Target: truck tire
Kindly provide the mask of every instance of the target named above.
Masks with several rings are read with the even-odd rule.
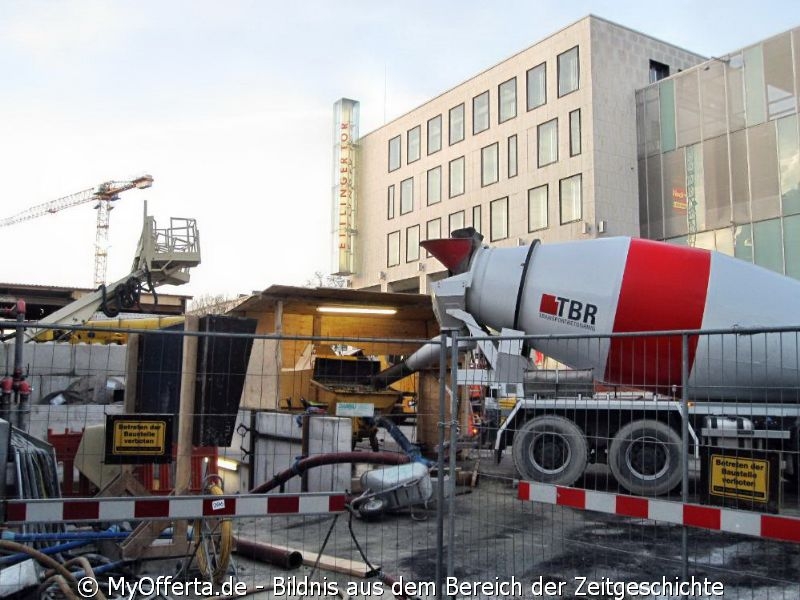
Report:
[[[567,486],[572,484],[582,476],[588,461],[588,446],[583,431],[572,421],[563,417],[552,415],[544,415],[529,420],[515,433],[512,448],[515,466],[521,478],[540,482]]]
[[[629,423],[620,429],[614,437],[610,445],[608,459],[609,466],[618,483],[633,494],[653,496],[667,493],[674,489],[681,481],[681,439],[678,433],[668,425],[659,421],[646,419]]]

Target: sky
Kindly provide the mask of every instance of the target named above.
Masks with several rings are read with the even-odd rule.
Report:
[[[128,275],[141,229],[144,200],[161,228],[174,216],[197,219],[203,259],[187,285],[162,291],[199,296],[248,294],[274,284],[301,285],[331,269],[332,106],[339,97],[359,100],[362,135],[424,103],[429,99],[591,13],[706,56],[720,56],[800,24],[797,1],[643,1],[463,0],[383,2],[372,0],[230,1],[96,0],[50,1],[2,0],[0,8],[0,219],[110,180],[129,180],[147,172],[155,178],[151,189],[123,192],[109,218],[108,282]],[[0,282],[83,287],[93,287],[96,213],[91,203],[0,229],[4,260],[0,261]]]

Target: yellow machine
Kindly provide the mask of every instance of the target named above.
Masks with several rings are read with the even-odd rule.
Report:
[[[310,404],[325,408],[326,412],[336,415],[338,404],[343,403],[371,404],[376,417],[380,415],[389,417],[398,423],[416,415],[416,376],[410,376],[398,381],[391,387],[378,389],[373,385],[372,378],[388,366],[388,360],[384,357],[373,359],[360,356],[316,356],[314,363],[313,375],[310,384]],[[369,419],[353,417],[353,436],[355,441],[373,437],[376,430]]]
[[[119,318],[113,319],[91,320],[85,323],[87,329],[75,330],[44,330],[36,337],[36,341],[62,341],[75,344],[80,343],[109,345],[110,344],[127,344],[128,330],[153,329],[161,329],[184,322],[184,316],[154,316],[142,318]],[[98,328],[98,331],[91,328]]]

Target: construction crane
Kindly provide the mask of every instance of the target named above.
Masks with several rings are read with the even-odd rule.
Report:
[[[13,216],[0,220],[0,227],[4,227],[50,214],[75,206],[91,202],[96,202],[97,216],[94,267],[94,285],[98,287],[106,283],[109,218],[112,202],[118,199],[120,193],[134,188],[143,189],[151,187],[154,178],[149,175],[143,175],[129,181],[108,181],[94,187],[48,202],[34,206]]]

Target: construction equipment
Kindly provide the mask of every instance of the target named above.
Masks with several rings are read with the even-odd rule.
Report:
[[[111,318],[116,317],[120,312],[133,307],[137,304],[142,287],[146,285],[153,292],[158,285],[182,285],[190,280],[190,269],[198,265],[201,258],[198,229],[194,218],[171,218],[169,228],[158,229],[155,218],[147,214],[147,206],[145,202],[143,228],[131,269],[127,275],[108,285],[101,285],[98,290],[79,299],[38,321],[40,325],[62,325],[73,326],[82,325],[99,310]],[[45,328],[33,328],[25,331],[28,340],[38,339],[46,334]]]
[[[65,209],[90,202],[96,202],[97,218],[95,246],[94,273],[94,285],[99,286],[105,284],[106,278],[109,219],[112,202],[118,199],[120,193],[134,188],[143,189],[151,187],[153,182],[153,177],[149,175],[142,175],[131,180],[125,181],[108,181],[94,187],[48,202],[34,206],[13,216],[0,220],[0,228],[58,212]]]
[[[475,339],[490,368],[458,371],[459,385],[479,385],[490,391],[486,402],[496,410],[509,398],[508,415],[495,432],[494,447],[498,456],[511,443],[516,467],[523,478],[569,486],[582,475],[589,461],[607,463],[618,482],[633,493],[658,495],[669,491],[681,481],[682,399],[688,398],[688,434],[696,454],[702,437],[708,444],[781,453],[785,477],[797,480],[800,419],[800,365],[796,332],[784,334],[780,329],[796,322],[800,282],[716,252],[623,237],[520,247],[490,248],[482,245],[481,235],[470,228],[455,231],[449,239],[425,241],[421,244],[447,267],[453,276],[433,284],[434,311],[442,327]],[[627,393],[600,393],[543,398],[525,393],[537,378],[528,354],[534,349],[573,369],[590,370],[595,384],[625,386]],[[425,367],[439,357],[438,347],[423,347],[396,370],[397,376]],[[377,377],[386,386],[394,379],[387,372]],[[646,337],[611,336],[622,333],[651,333]],[[718,331],[713,335],[696,335],[699,329]],[[501,332],[498,339],[489,335],[489,331]],[[774,328],[761,333],[755,328]]]

